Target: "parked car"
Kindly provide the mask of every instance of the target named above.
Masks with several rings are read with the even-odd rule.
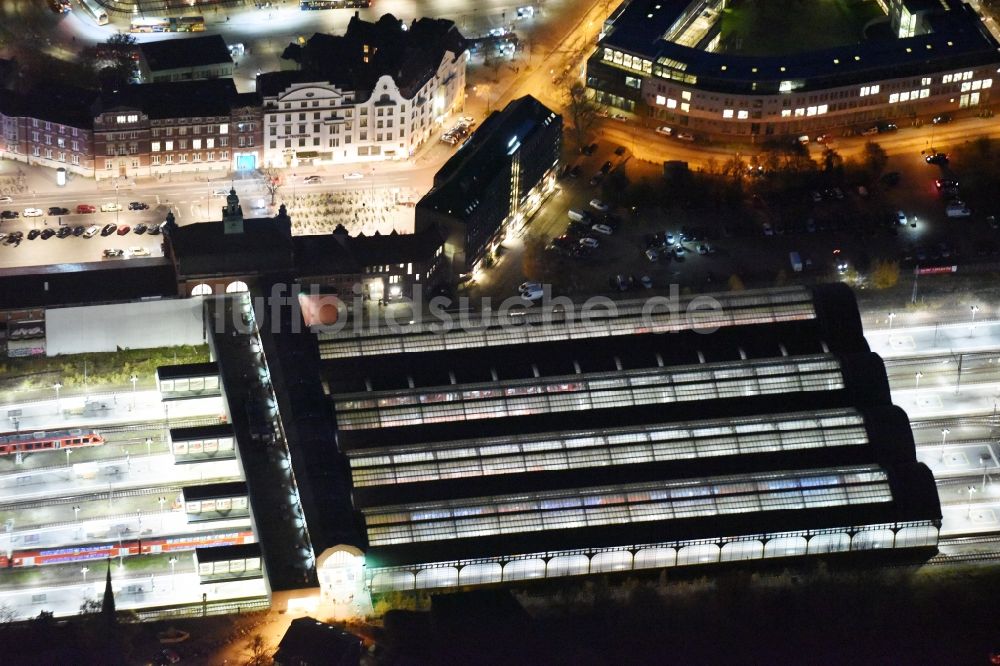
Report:
[[[935,179],[935,185],[938,190],[943,190],[953,188],[957,188],[959,184],[958,181],[951,179]]]
[[[110,203],[105,203],[101,205],[101,212],[117,212],[122,210],[122,206],[117,203],[112,202]]]
[[[142,210],[146,210],[150,208],[149,204],[143,202],[133,201],[128,204],[128,209],[135,211]]]
[[[217,197],[224,197],[229,195],[229,189],[225,188],[213,188],[210,195]],[[107,212],[104,205],[102,205],[102,211]],[[115,209],[111,209],[112,211]]]
[[[115,233],[117,229],[117,225],[113,223],[106,224],[101,230],[101,236],[108,236]]]
[[[521,292],[535,290],[539,290],[543,288],[542,284],[537,282],[527,281],[519,286],[518,290]]]
[[[929,164],[942,165],[948,164],[949,160],[947,154],[941,153],[939,152],[925,157],[925,162]]]
[[[626,148],[623,146],[619,146],[615,149],[614,154],[617,156],[622,156],[626,153]]]
[[[14,203],[13,202],[13,198],[9,196],[5,195],[4,196],[0,196],[0,204]]]
[[[695,138],[693,134],[686,132],[681,132],[676,135],[677,140],[689,141],[694,142]]]
[[[596,152],[598,145],[597,143],[592,143],[582,148],[582,153],[589,156]]]
[[[591,207],[601,212],[606,212],[610,209],[609,205],[596,198],[590,201],[589,204]]]
[[[162,225],[165,223],[154,223],[149,225],[146,231],[146,234],[151,235],[159,235],[161,231]]]
[[[15,211],[7,210],[3,210],[5,211],[0,212],[0,219],[15,219],[19,217],[19,212]]]
[[[343,175],[344,180],[356,180],[361,179],[364,177],[362,173],[358,172],[350,172]]]
[[[38,217],[43,216],[44,212],[40,209],[36,208],[26,208],[24,211],[24,217]]]
[[[672,136],[672,128],[665,126],[660,126],[655,129],[656,133],[666,136]]]
[[[76,214],[90,214],[96,212],[95,206],[88,204],[80,204],[76,206]]]
[[[28,231],[27,238],[29,240],[33,240],[37,238],[40,234],[40,230],[36,229],[32,229]]]
[[[599,247],[599,241],[595,238],[589,236],[580,239],[579,244],[584,247],[592,249]]]
[[[123,225],[117,228],[117,235],[122,236],[127,235],[131,230],[130,225]]]
[[[82,236],[85,233],[86,229],[82,224],[73,228],[72,235],[76,237]]]
[[[69,226],[63,226],[59,228],[59,229],[56,235],[60,238],[65,238],[70,236],[73,232],[73,228]]]
[[[610,172],[613,165],[611,161],[609,160],[604,162],[600,168],[600,171],[605,175]]]
[[[83,234],[83,237],[90,238],[97,234],[97,233],[102,231],[101,228],[96,225],[92,225],[87,228]],[[103,233],[102,233],[102,235],[108,235]]]
[[[116,258],[124,256],[124,251],[120,249],[109,248],[104,250],[103,255],[106,258]]]
[[[939,124],[944,124],[950,122],[952,119],[951,115],[943,114],[936,116],[932,119],[932,123],[936,125]]]
[[[48,208],[48,215],[53,216],[58,216],[67,215],[70,213],[69,209],[62,207],[54,206]]]
[[[612,235],[614,232],[612,228],[604,224],[593,224],[592,229],[594,231],[600,233],[604,235]]]
[[[863,136],[868,136],[875,135],[879,133],[879,128],[876,126],[865,129],[862,133]]]
[[[311,175],[304,178],[304,183],[314,184],[322,182],[322,178],[318,175]]]
[[[42,230],[39,237],[43,240],[47,240],[52,237],[56,235],[56,231],[50,228],[45,228],[47,229]]]
[[[140,223],[135,226],[133,230],[137,235],[141,235],[145,233],[148,227],[145,223]]]
[[[648,289],[652,288],[652,281],[650,277],[646,275],[644,275],[640,278],[640,282],[644,288]]]
[[[147,248],[136,246],[129,248],[129,255],[133,257],[143,257],[150,256],[150,252]]]
[[[645,255],[649,261],[653,262],[657,262],[659,259],[659,254],[657,250],[652,248],[650,248],[645,251]]]
[[[899,225],[905,225],[909,222],[906,214],[903,210],[898,210],[896,214],[897,221]]]

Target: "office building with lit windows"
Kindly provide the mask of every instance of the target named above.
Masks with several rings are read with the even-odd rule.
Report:
[[[349,467],[353,507],[363,520],[363,541],[316,552],[320,581],[364,580],[369,592],[447,587],[746,560],[863,551],[912,552],[936,547],[941,513],[932,474],[917,458],[906,413],[891,404],[884,365],[865,342],[852,293],[835,284],[715,295],[714,301],[679,300],[676,313],[628,301],[586,316],[568,309],[487,315],[445,332],[438,322],[413,322],[402,332],[372,330],[317,335],[324,391],[333,405],[338,453]],[[325,471],[316,467],[305,482],[320,488]],[[330,598],[345,597],[345,591],[323,590]]]
[[[445,253],[455,275],[466,273],[483,266],[507,236],[518,232],[554,190],[556,171],[561,152],[562,117],[530,96],[524,96],[509,103],[503,110],[492,113],[464,144],[435,174],[433,188],[416,204],[415,225],[417,231],[437,227],[446,236]]]
[[[278,167],[409,159],[418,147],[437,134],[448,117],[464,108],[466,64],[469,56],[466,43],[451,20],[422,18],[407,25],[388,13],[372,24],[353,16],[344,35],[314,34],[304,45],[290,45],[283,55],[300,69],[259,74],[256,88],[262,99],[265,138],[264,165]]]
[[[588,59],[586,81],[598,102],[634,113],[645,123],[691,133],[697,138],[736,136],[759,138],[805,135],[832,129],[848,134],[876,129],[880,123],[929,121],[933,116],[968,109],[972,112],[990,109],[992,86],[1000,64],[999,45],[972,8],[958,0],[928,2],[896,0],[880,3],[896,37],[780,56],[752,56],[719,52],[720,18],[726,0],[625,0],[605,21],[595,53]]]

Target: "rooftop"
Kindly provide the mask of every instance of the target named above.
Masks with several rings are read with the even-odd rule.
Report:
[[[511,101],[502,111],[494,111],[461,147],[435,174],[433,189],[421,199],[417,206],[462,220],[467,219],[475,210],[483,192],[496,177],[497,164],[506,161],[515,142],[521,141],[538,126],[558,116],[530,95]]]
[[[710,52],[687,47],[663,38],[690,3],[683,0],[633,0],[622,4],[606,21],[610,26],[590,62],[603,62],[603,47],[640,56],[652,62],[654,70],[662,64],[668,79],[671,73],[683,80],[694,77],[699,87],[720,91],[778,93],[783,80],[795,84],[794,90],[819,88],[890,77],[897,77],[996,62],[998,44],[973,9],[957,0],[942,0],[942,11],[932,18],[933,32],[903,39],[870,41],[784,56],[747,56]]]
[[[195,117],[228,116],[233,106],[246,103],[246,97],[238,94],[233,80],[228,78],[189,81],[152,83],[124,86],[118,90],[100,95],[98,112],[110,111],[120,107],[139,108],[152,119],[188,118]]]
[[[142,58],[151,72],[207,66],[226,63],[232,64],[232,58],[225,41],[221,35],[209,35],[196,37],[172,38],[140,43],[138,48]]]
[[[411,98],[421,86],[434,75],[447,52],[458,58],[466,49],[465,40],[451,20],[424,18],[414,21],[408,26],[391,14],[385,14],[374,23],[362,20],[357,12],[350,20],[345,35],[338,36],[316,33],[302,46],[290,45],[282,56],[298,63],[301,69],[314,79],[325,80],[345,90],[369,93],[381,76],[391,76],[405,98]],[[274,77],[277,82],[283,77]]]

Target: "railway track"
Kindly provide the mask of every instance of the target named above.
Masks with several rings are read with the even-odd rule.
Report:
[[[35,509],[45,506],[71,504],[89,501],[109,500],[109,491],[96,491],[88,493],[52,497],[36,500],[17,501],[0,503],[0,511]],[[166,493],[177,493],[181,491],[181,485],[170,485],[119,490],[110,490],[110,500]],[[183,485],[197,486],[234,480],[232,476],[220,477],[195,480]]]
[[[133,424],[116,425],[96,428],[101,434],[139,432],[146,430],[152,430],[161,429],[165,423],[162,419],[158,421]],[[185,418],[171,419],[169,424],[171,428],[190,427],[219,424],[219,419],[217,416],[207,416],[203,417],[189,417]]]
[[[916,429],[969,426],[983,426],[1000,427],[1000,416],[985,415],[944,417],[911,420],[911,428]]]

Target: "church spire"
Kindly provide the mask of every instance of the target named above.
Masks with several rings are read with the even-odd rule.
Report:
[[[111,559],[108,557],[107,564],[106,584],[102,603],[101,612],[108,624],[114,624],[116,617],[116,608],[112,586],[111,571]]]

